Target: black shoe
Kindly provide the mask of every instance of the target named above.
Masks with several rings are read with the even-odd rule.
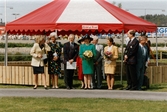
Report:
[[[47,86],[43,88],[46,90],[48,90]]]
[[[94,89],[90,87],[89,89],[88,87],[88,90],[92,90]]]
[[[33,87],[33,89],[37,89],[37,87]]]
[[[70,87],[70,89],[76,89],[74,87]]]
[[[37,89],[37,85],[36,88],[34,85],[33,89]]]
[[[66,87],[67,91],[68,90],[72,89],[70,87]]]
[[[132,88],[129,84],[125,89],[126,90],[130,90]]]
[[[131,88],[129,89],[131,90],[137,90],[137,87],[135,86]]]
[[[87,90],[89,88],[84,88],[84,90]]]

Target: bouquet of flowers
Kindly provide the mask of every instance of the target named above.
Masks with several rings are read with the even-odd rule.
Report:
[[[89,59],[93,57],[93,55],[92,51],[88,50],[86,50],[83,54],[86,59]]]
[[[112,52],[108,51],[104,52],[104,54],[105,58],[106,56],[105,63],[110,64],[112,61],[110,59],[112,56]]]
[[[112,52],[108,51],[107,51],[105,52],[104,53],[105,57],[108,59],[112,57]]]

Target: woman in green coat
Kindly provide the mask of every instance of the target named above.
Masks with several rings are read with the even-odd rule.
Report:
[[[93,57],[97,56],[96,55],[96,53],[95,46],[92,44],[89,43],[94,39],[90,38],[90,37],[89,35],[85,35],[83,39],[84,39],[84,43],[86,43],[80,46],[79,55],[82,59],[82,66],[84,77],[85,89],[90,89],[91,87],[90,88],[91,82],[91,75],[93,74],[94,70],[94,64]]]

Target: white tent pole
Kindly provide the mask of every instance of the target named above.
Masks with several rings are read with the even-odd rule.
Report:
[[[8,64],[8,56],[7,52],[8,46],[8,40],[6,28],[6,22],[7,24],[6,15],[7,17],[6,13],[7,3],[6,5],[6,0],[5,1],[5,5],[4,3],[5,7],[4,6],[5,10],[5,52],[4,61],[4,65],[7,66]]]
[[[121,61],[121,75],[120,82],[121,80],[121,85],[123,85],[123,79],[122,81],[123,73],[123,59],[124,47],[124,30],[122,30],[122,48]]]
[[[158,66],[158,43],[157,34],[157,30],[156,32],[156,66]]]
[[[57,29],[55,30],[56,36],[58,36],[57,33]]]

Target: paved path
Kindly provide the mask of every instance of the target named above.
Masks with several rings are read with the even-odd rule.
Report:
[[[139,91],[134,91],[116,90],[84,90],[74,89],[70,90],[62,89],[53,89],[45,90],[41,88],[35,90],[31,89],[0,89],[0,97],[50,97],[67,98],[103,98],[120,99],[128,99],[145,100],[162,101],[167,101],[167,92],[157,92]]]

